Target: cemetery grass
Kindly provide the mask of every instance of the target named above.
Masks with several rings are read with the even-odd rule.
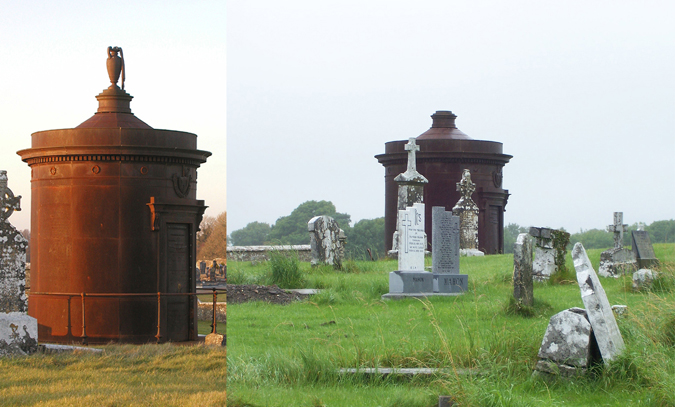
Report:
[[[462,296],[421,300],[381,301],[380,296],[388,291],[388,272],[396,268],[396,261],[347,262],[342,272],[326,267],[311,268],[308,263],[300,263],[305,288],[321,288],[322,292],[303,301],[285,305],[252,302],[229,305],[228,406],[436,406],[440,395],[451,395],[463,406],[493,406],[590,405],[617,406],[634,405],[657,406],[675,405],[675,291],[668,289],[637,293],[630,291],[630,276],[614,279],[600,278],[611,303],[628,305],[627,313],[617,320],[627,346],[623,355],[607,367],[599,367],[586,377],[567,380],[542,380],[531,377],[539,347],[550,318],[553,314],[574,306],[583,308],[570,254],[566,265],[572,272],[570,280],[562,279],[559,284],[535,283],[535,306],[525,315],[511,309],[513,255],[498,255],[479,258],[460,258],[460,271],[469,275],[469,292]],[[231,284],[268,284],[271,278],[269,265],[231,261],[228,265],[228,279]],[[426,367],[447,369],[435,375],[410,378],[394,375],[373,377],[365,374],[339,374],[338,368]],[[654,244],[655,253],[661,261],[661,273],[667,279],[675,276],[675,244]],[[589,257],[597,271],[601,250],[588,250]]]
[[[91,347],[104,349],[102,354],[78,352],[67,354],[36,354],[21,358],[0,358],[0,406],[6,406],[164,406],[224,406],[226,402],[226,348],[206,347],[202,345],[181,345],[167,344],[127,345],[109,344]],[[203,334],[212,332],[208,322],[200,321],[199,332]],[[225,324],[218,324],[218,332],[224,333]]]

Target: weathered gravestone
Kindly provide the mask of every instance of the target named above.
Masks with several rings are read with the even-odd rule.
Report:
[[[560,312],[551,318],[538,353],[539,360],[535,367],[535,374],[544,376],[559,375],[565,377],[583,375],[591,365],[599,363],[601,359],[599,351],[586,310],[574,307]]]
[[[459,274],[459,248],[460,242],[459,217],[453,215],[452,212],[446,211],[444,207],[432,207],[432,269],[434,282],[433,289],[434,293],[462,293],[468,290],[468,275]]]
[[[632,250],[638,264],[638,268],[647,268],[659,265],[659,262],[655,255],[651,241],[648,232],[643,230],[639,230],[635,231],[632,231]]]
[[[650,290],[654,279],[658,277],[658,273],[653,271],[649,269],[641,269],[633,273],[632,280],[632,287],[634,291]]]
[[[469,169],[464,169],[461,181],[456,184],[457,190],[462,194],[456,205],[452,208],[452,213],[460,218],[460,254],[467,256],[482,256],[485,254],[478,249],[478,221],[479,209],[471,197],[475,190],[475,183],[472,182]]]
[[[607,363],[615,358],[624,350],[625,346],[612,309],[610,305],[604,290],[581,243],[576,243],[572,251],[572,255],[583,302],[603,359]]]
[[[8,220],[14,210],[20,210],[20,196],[15,197],[7,185],[8,181],[7,172],[3,170],[0,173],[0,313],[0,356],[26,355],[37,351],[37,320],[27,315],[27,298],[25,292],[25,260],[27,241]]]
[[[424,204],[416,203],[411,207],[399,211],[399,231],[398,270],[389,273],[389,294],[385,294],[383,298],[395,297],[399,294],[422,294],[431,295],[433,291],[433,274],[424,270],[424,259],[426,239],[425,240],[424,225],[425,220],[424,211]]]
[[[618,278],[622,273],[637,271],[637,263],[635,254],[631,251],[623,248],[623,234],[627,229],[627,225],[623,223],[623,212],[614,212],[614,224],[607,226],[607,231],[614,233],[614,248],[601,253],[600,263],[598,273],[601,276]]]
[[[525,306],[533,306],[533,285],[532,270],[533,266],[532,249],[532,239],[528,233],[520,233],[514,245],[514,270],[513,274],[514,296],[515,300]]]
[[[311,263],[314,267],[320,264],[327,264],[339,269],[342,267],[342,259],[341,254],[343,250],[341,246],[340,234],[341,230],[338,224],[331,216],[314,216],[308,223],[308,230],[310,234],[310,243],[312,255]]]
[[[393,180],[398,184],[398,193],[397,210],[400,211],[412,206],[417,203],[422,203],[424,194],[424,185],[429,182],[424,176],[417,171],[416,166],[416,152],[420,151],[420,147],[416,144],[416,138],[409,138],[409,142],[404,146],[408,153],[407,170],[399,175]],[[397,213],[397,228],[393,235],[392,248],[388,253],[391,256],[397,256],[397,252],[399,247],[399,219]]]
[[[534,258],[532,270],[533,279],[536,281],[545,281],[556,271],[565,269],[565,256],[567,252],[566,246],[569,242],[570,234],[564,231],[547,228],[530,227],[529,234],[535,238],[534,251]]]

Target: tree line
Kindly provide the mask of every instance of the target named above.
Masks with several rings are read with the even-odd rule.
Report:
[[[586,249],[604,249],[614,247],[614,238],[613,234],[603,229],[593,229],[585,230],[581,229],[578,233],[571,234],[568,249],[578,242],[582,243]],[[648,232],[652,243],[671,243],[675,242],[675,220],[663,220],[654,222],[645,226],[644,230]],[[505,227],[504,236],[504,249],[505,253],[513,253],[513,247],[519,233],[527,233],[530,229],[511,222]],[[623,245],[629,247],[632,245],[631,240],[631,231],[637,230],[637,223],[628,226],[623,236]],[[558,229],[564,230],[563,227]]]

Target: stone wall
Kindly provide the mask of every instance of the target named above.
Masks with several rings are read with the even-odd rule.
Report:
[[[198,320],[203,321],[212,321],[213,303],[211,302],[202,302],[198,299]],[[226,322],[226,302],[216,302],[216,318],[217,322]]]
[[[310,245],[276,245],[274,246],[233,246],[227,247],[227,257],[228,261],[249,261],[258,263],[259,262],[270,260],[270,254],[275,251],[284,252],[297,252],[299,260],[305,262],[311,261],[311,249]]]

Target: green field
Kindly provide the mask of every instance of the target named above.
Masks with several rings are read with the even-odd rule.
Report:
[[[437,406],[439,395],[451,395],[464,406],[578,406],[675,405],[675,298],[673,279],[675,268],[675,244],[655,244],[655,251],[662,264],[662,281],[657,291],[644,293],[632,293],[630,277],[601,280],[611,303],[629,305],[626,315],[617,319],[627,347],[622,357],[607,367],[598,368],[587,377],[549,382],[530,377],[549,317],[562,310],[583,305],[574,275],[558,284],[535,283],[535,305],[529,317],[511,311],[513,259],[511,255],[498,255],[479,258],[461,258],[460,271],[469,275],[469,292],[460,297],[382,301],[379,297],[388,291],[388,272],[396,269],[396,261],[347,262],[344,272],[325,267],[311,269],[307,263],[300,263],[304,287],[324,289],[321,293],[304,301],[282,306],[263,303],[228,304],[228,406]],[[448,373],[410,378],[396,376],[340,375],[338,369],[359,367],[441,367],[450,369]],[[229,284],[270,283],[272,276],[268,262],[256,266],[231,261],[228,265]],[[601,250],[590,250],[588,255],[597,271]],[[574,270],[569,253],[567,267]]]

